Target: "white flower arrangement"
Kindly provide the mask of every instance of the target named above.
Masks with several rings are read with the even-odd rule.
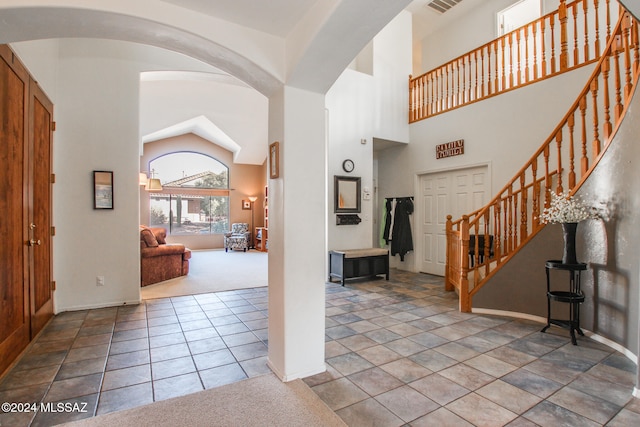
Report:
[[[550,190],[551,196],[550,208],[545,208],[540,216],[541,223],[577,223],[590,218],[597,218],[598,216],[594,208],[586,205],[580,196],[571,196],[567,193],[556,193]]]

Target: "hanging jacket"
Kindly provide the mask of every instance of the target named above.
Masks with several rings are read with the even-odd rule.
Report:
[[[385,223],[383,235],[383,238],[388,246],[390,239],[389,237],[391,229],[392,217],[392,203],[390,199],[386,199],[386,204],[385,206],[386,210]]]
[[[380,218],[381,218],[379,225],[380,228],[378,236],[379,240],[379,247],[382,248],[386,246],[388,244],[384,237],[384,232],[386,224],[386,221],[388,214],[386,207],[387,206],[383,206]]]
[[[408,252],[413,250],[413,245],[412,234],[409,215],[413,214],[414,206],[410,198],[404,198],[398,200],[395,208],[392,232],[393,237],[391,243],[391,255],[394,256],[399,253],[401,261],[404,261],[404,255]]]

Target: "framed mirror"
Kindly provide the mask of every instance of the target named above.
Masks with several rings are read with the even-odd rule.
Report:
[[[334,211],[336,213],[361,213],[361,177],[334,176],[334,194],[335,198]]]

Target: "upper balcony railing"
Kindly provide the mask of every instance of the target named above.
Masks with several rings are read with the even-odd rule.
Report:
[[[557,10],[419,76],[409,80],[409,123],[414,122],[557,75],[598,60],[611,32],[611,21],[616,22],[619,14],[618,7],[611,8],[610,0],[579,0],[568,2],[561,0]]]

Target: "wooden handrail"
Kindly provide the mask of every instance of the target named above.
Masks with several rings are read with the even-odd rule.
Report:
[[[606,41],[610,36],[610,20],[612,16],[609,0],[576,0],[567,4],[566,0],[561,0],[558,9],[534,21],[460,56],[417,77],[409,76],[409,124],[418,121],[534,83],[597,61],[600,56],[601,15],[605,17]],[[560,46],[560,53],[556,55],[556,45]]]
[[[624,117],[637,82],[640,63],[640,52],[638,38],[638,24],[627,11],[623,11],[599,60],[587,83],[561,121],[531,158],[485,207],[454,221],[449,217],[447,223],[447,248],[446,289],[459,288],[461,311],[471,310],[471,298],[503,264],[545,226],[538,220],[542,210],[550,205],[550,191],[575,193],[592,171],[607,149]],[[473,266],[468,265],[469,235],[484,235],[485,246],[492,235],[494,244],[492,260],[485,257],[484,262],[480,263],[477,238]]]

